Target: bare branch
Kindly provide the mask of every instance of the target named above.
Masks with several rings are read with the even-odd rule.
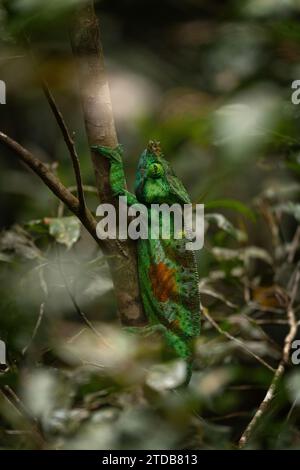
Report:
[[[30,340],[28,344],[23,348],[22,353],[24,355],[26,354],[29,348],[34,340],[37,333],[41,324],[44,315],[45,307],[45,302],[41,303],[38,318],[34,329]]]
[[[45,95],[54,115],[62,134],[70,155],[76,179],[77,187],[77,192],[80,206],[80,210],[83,214],[85,212],[86,208],[84,193],[81,174],[79,158],[76,149],[74,141],[70,134],[62,114],[59,109],[51,92],[46,82],[43,80],[42,84]]]

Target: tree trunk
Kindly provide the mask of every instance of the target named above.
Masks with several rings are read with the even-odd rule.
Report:
[[[92,0],[87,6],[79,10],[74,19],[71,29],[71,39],[73,52],[77,62],[81,98],[87,136],[90,145],[102,145],[114,148],[118,145],[118,141],[114,121],[109,86],[105,69],[103,52],[100,37],[100,31],[98,21]],[[108,240],[108,246],[109,262],[115,289],[120,317],[123,325],[130,326],[141,326],[147,323],[140,296],[137,269],[136,245],[131,241],[125,241]],[[109,163],[105,158],[101,158],[97,153],[91,151],[97,186],[101,203],[112,203],[116,206],[117,201],[113,198],[109,182]]]

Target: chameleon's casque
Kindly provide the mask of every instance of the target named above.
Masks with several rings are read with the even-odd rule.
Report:
[[[190,362],[192,355],[191,340],[200,334],[200,304],[198,282],[198,276],[194,252],[186,250],[186,238],[174,239],[174,227],[171,222],[171,239],[156,239],[138,240],[138,264],[140,287],[144,308],[151,325],[160,325],[164,332],[169,345],[175,350],[178,356]],[[109,158],[111,162],[110,181],[113,193],[119,196],[127,196],[127,200],[130,205],[141,203],[148,208],[148,224],[150,225],[153,214],[150,204],[189,204],[190,200],[187,192],[180,180],[176,177],[169,164],[164,158],[158,143],[150,142],[147,149],[141,155],[138,166],[135,185],[135,196],[125,189],[125,180],[122,159],[122,147],[120,146],[113,150],[107,147],[94,147],[100,154]]]

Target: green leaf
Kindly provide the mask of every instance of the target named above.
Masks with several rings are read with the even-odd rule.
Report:
[[[300,222],[300,204],[295,203],[291,202],[288,202],[277,206],[276,209],[280,211],[291,215],[294,216],[297,221]]]
[[[286,167],[299,175],[300,171],[300,165],[296,162],[287,162],[286,165]]]
[[[33,220],[26,223],[24,226],[28,231],[37,233],[38,234],[47,234],[49,233],[47,225],[45,223],[44,219],[36,219],[38,220]]]
[[[205,216],[205,220],[210,224],[211,222],[216,224],[219,229],[224,231],[240,242],[243,242],[247,240],[247,236],[246,233],[234,227],[231,222],[230,223],[226,217],[221,214],[214,213],[212,214],[206,214]]]
[[[79,220],[74,215],[69,217],[57,218],[50,218],[44,219],[44,223],[49,227],[49,234],[54,237],[57,242],[64,245],[69,249],[79,240],[81,231],[81,225]]]
[[[272,259],[267,251],[255,246],[250,246],[243,249],[233,250],[233,249],[217,247],[213,247],[211,251],[215,257],[219,261],[223,261],[238,260],[242,261],[247,265],[251,259],[260,259],[268,264],[272,265]]]
[[[11,263],[12,261],[12,257],[4,253],[0,253],[0,262],[2,262]]]
[[[249,219],[254,222],[256,221],[256,215],[253,210],[252,210],[247,206],[241,202],[237,200],[233,199],[218,199],[220,200],[211,201],[205,204],[205,208],[208,209],[214,209],[218,208],[219,209],[221,208],[230,209],[240,213]]]

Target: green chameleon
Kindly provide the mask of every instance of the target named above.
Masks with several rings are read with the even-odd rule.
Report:
[[[168,343],[180,358],[184,359],[188,364],[187,384],[190,380],[192,368],[192,340],[200,334],[200,303],[198,283],[198,275],[194,252],[185,249],[187,239],[182,235],[181,239],[174,239],[174,225],[171,220],[171,237],[167,239],[138,239],[138,265],[140,288],[144,309],[152,329],[162,330]],[[159,143],[150,141],[148,147],[141,155],[138,166],[135,185],[135,196],[125,189],[125,178],[122,160],[123,151],[121,145],[114,149],[101,146],[95,146],[91,148],[110,160],[110,182],[112,191],[115,196],[127,196],[127,205],[137,205],[141,203],[147,207],[149,224],[153,216],[150,204],[190,204],[190,200],[187,192],[180,180],[176,177],[169,164],[163,157]]]

